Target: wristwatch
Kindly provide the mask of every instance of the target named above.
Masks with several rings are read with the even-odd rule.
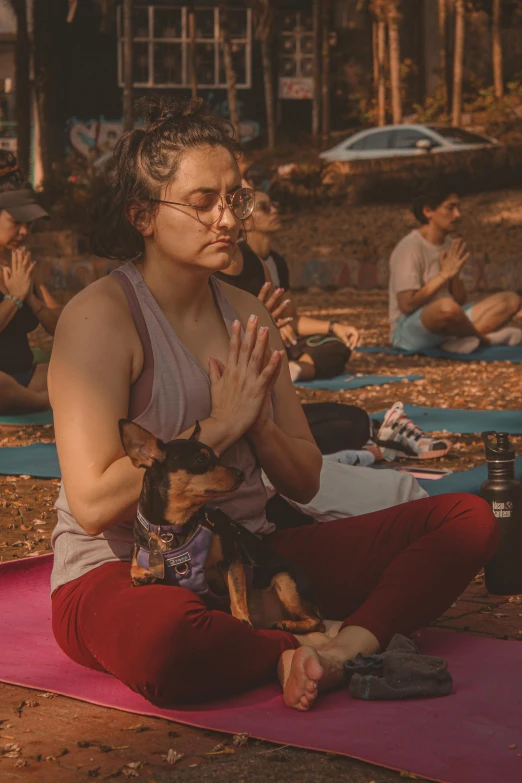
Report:
[[[329,322],[328,329],[328,334],[333,335],[335,335],[334,329],[334,325],[340,323],[338,320],[332,320]]]

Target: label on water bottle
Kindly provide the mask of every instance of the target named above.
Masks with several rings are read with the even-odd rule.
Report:
[[[511,518],[512,515],[513,503],[509,501],[503,502],[493,501],[492,506],[493,512],[496,518]]]

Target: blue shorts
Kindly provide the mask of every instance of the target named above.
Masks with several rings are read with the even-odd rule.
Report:
[[[447,337],[431,333],[426,329],[421,320],[421,316],[423,308],[420,308],[409,315],[400,316],[396,321],[395,330],[392,336],[392,343],[395,348],[409,351],[422,350],[436,346],[442,343]],[[472,313],[473,305],[472,303],[463,307],[464,311],[470,320],[473,321]]]

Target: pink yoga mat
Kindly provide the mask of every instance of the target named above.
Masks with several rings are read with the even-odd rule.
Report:
[[[522,776],[522,643],[428,630],[423,636],[422,651],[447,658],[455,683],[455,694],[445,698],[400,702],[367,702],[352,700],[345,690],[325,695],[311,712],[303,714],[285,708],[277,684],[262,687],[241,696],[195,708],[174,710],[158,709],[110,676],[95,672],[71,662],[57,647],[51,633],[49,587],[52,555],[0,564],[0,681],[53,692],[92,703],[143,715],[156,716],[203,728],[233,733],[246,732],[261,739],[317,750],[333,752],[446,783],[520,783]]]

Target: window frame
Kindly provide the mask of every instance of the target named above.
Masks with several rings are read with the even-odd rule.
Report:
[[[311,13],[307,11],[286,11],[295,15],[295,26],[290,30],[281,30],[279,34],[281,45],[279,49],[279,56],[280,78],[301,79],[314,78],[307,75],[302,72],[302,61],[310,61],[314,62],[314,54],[307,54],[302,51],[304,37],[313,36],[313,30],[308,30],[302,23],[302,15]],[[286,76],[281,73],[281,65],[285,58],[294,60],[296,67],[296,74],[293,76]],[[289,38],[295,40],[295,51],[292,55],[284,54],[284,48],[282,45],[285,38]]]
[[[133,86],[137,89],[186,89],[192,86],[189,61],[190,55],[190,40],[188,19],[190,7],[181,5],[143,5],[137,4],[134,10],[146,9],[148,13],[148,37],[134,36],[133,43],[148,43],[148,72],[149,80],[145,82],[133,82]],[[181,46],[181,82],[169,83],[155,81],[154,64],[154,53],[156,44],[177,44]],[[209,5],[194,9],[198,11],[214,11],[214,38],[195,38],[195,44],[214,44],[214,83],[198,83],[198,89],[226,89],[226,82],[219,81],[223,55],[220,37],[219,6]],[[245,50],[245,67],[246,81],[236,83],[237,90],[251,89],[252,83],[252,10],[249,8],[231,9],[228,11],[241,10],[246,12],[246,35],[242,37],[231,37],[231,44],[241,44]],[[155,37],[154,18],[156,9],[161,10],[181,10],[181,37]],[[117,53],[118,81],[120,88],[123,88],[123,44],[125,40],[122,22],[122,5],[117,7]]]

